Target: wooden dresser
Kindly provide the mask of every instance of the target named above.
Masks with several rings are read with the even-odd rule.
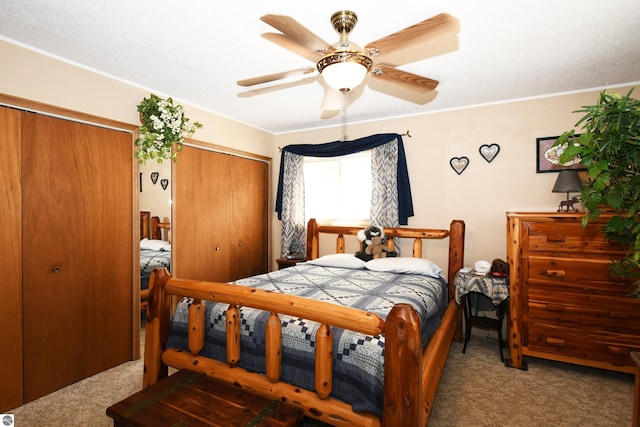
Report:
[[[584,228],[581,223],[584,213],[523,213],[507,212],[507,256],[510,267],[509,344],[510,348],[509,365],[518,368],[527,368],[522,356],[530,356],[618,371],[633,373],[635,365],[630,356],[630,352],[640,350],[640,301],[629,295],[635,288],[633,284],[612,278],[610,271],[611,260],[623,256],[625,247],[608,242],[601,229],[610,217],[603,214],[600,219]]]

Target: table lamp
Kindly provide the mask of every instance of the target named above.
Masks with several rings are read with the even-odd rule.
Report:
[[[574,204],[578,201],[575,199],[570,199],[569,193],[582,192],[583,186],[577,170],[566,170],[558,172],[559,173],[554,186],[551,192],[558,193],[567,193],[567,199],[560,202],[558,209],[558,212],[565,210],[568,211],[575,211]]]

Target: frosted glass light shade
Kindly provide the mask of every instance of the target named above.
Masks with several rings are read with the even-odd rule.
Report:
[[[328,85],[333,88],[339,91],[348,91],[356,87],[362,83],[368,71],[366,67],[360,63],[347,61],[348,62],[339,62],[328,65],[322,71],[322,75]]]

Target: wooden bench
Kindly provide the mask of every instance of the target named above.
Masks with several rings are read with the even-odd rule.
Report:
[[[204,375],[187,370],[180,371],[113,405],[106,410],[107,415],[114,419],[114,427],[137,426],[159,427],[164,426],[200,426],[231,427],[252,426],[293,427],[302,425],[303,414],[301,410],[287,405],[279,401],[272,401],[250,394],[238,387],[230,386],[214,380]]]

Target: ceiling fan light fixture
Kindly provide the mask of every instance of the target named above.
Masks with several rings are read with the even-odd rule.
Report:
[[[317,64],[317,68],[327,84],[331,87],[342,92],[349,91],[361,84],[372,66],[372,60],[367,56],[359,52],[341,51],[329,54],[323,57]]]

